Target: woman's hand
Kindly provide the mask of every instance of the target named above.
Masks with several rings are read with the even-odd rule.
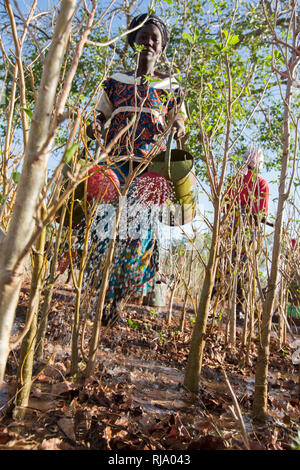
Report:
[[[175,129],[174,137],[176,141],[177,140],[183,138],[185,134],[185,128],[184,121],[181,119],[176,119],[173,124],[172,128]]]
[[[88,125],[86,130],[87,134],[88,137],[94,140],[95,138],[99,139],[104,137],[104,123],[103,119],[97,117],[92,123]]]

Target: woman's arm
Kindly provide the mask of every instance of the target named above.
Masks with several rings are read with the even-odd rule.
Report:
[[[183,138],[185,134],[185,125],[184,123],[185,119],[183,115],[181,114],[177,114],[174,119],[174,121],[172,127],[176,129],[176,131],[174,135],[174,138],[177,140]]]
[[[175,84],[174,92],[168,103],[168,107],[167,120],[176,131],[173,137],[177,140],[183,138],[185,134],[185,121],[187,117],[184,101],[184,93],[182,89],[178,86],[176,80],[172,82],[174,86]]]
[[[110,97],[114,90],[113,85],[113,81],[109,78],[102,83],[102,87],[100,91],[96,106],[94,116],[93,121],[87,128],[87,135],[92,139],[99,139],[102,137],[104,140],[105,132],[105,124],[110,117],[113,109],[113,105],[110,99]]]

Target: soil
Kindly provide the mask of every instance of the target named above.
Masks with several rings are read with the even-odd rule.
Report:
[[[241,346],[242,329],[238,327],[236,348],[225,343],[223,319],[219,318],[214,323],[206,342],[200,385],[198,394],[191,394],[183,386],[184,373],[187,361],[194,317],[192,310],[188,311],[184,332],[179,331],[182,302],[176,298],[171,325],[167,325],[166,316],[167,308],[152,307],[128,304],[123,313],[124,323],[102,331],[101,341],[98,349],[96,369],[91,377],[84,378],[85,361],[82,356],[77,376],[70,378],[70,346],[72,318],[76,295],[71,286],[62,283],[56,287],[49,318],[43,363],[35,363],[33,383],[25,419],[17,422],[6,412],[8,406],[13,400],[13,386],[18,363],[18,350],[10,354],[7,369],[7,381],[0,394],[0,449],[23,450],[96,450],[127,451],[150,450],[251,450],[288,450],[294,447],[300,423],[300,413],[299,366],[293,365],[291,358],[294,351],[291,346],[293,338],[289,336],[283,349],[278,348],[276,330],[272,333],[269,369],[269,422],[263,425],[254,422],[251,415],[255,380],[256,338],[252,341],[248,364],[245,364],[246,347]],[[25,283],[21,293],[13,333],[16,338],[24,325],[29,289]],[[233,407],[233,398],[225,381],[224,369],[239,405],[246,431],[244,435]],[[88,345],[93,319],[88,317],[84,336],[82,340],[84,355],[88,353]]]

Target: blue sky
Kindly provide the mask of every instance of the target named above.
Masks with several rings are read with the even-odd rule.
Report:
[[[261,175],[268,181],[270,189],[270,201],[269,214],[275,214],[276,210],[277,201],[273,201],[278,195],[278,183],[274,182],[278,177],[278,173],[274,171],[267,172],[263,168]],[[38,10],[42,11],[50,9],[57,4],[57,0],[38,0],[37,5]],[[139,2],[138,1],[136,13],[140,13],[146,11],[148,6],[150,5],[150,1],[146,0],[143,0]],[[18,0],[18,5],[23,12],[25,13],[29,8],[33,1],[23,0]],[[210,210],[210,205],[206,197],[204,195],[200,197],[201,204],[205,210]],[[107,0],[101,1],[101,6],[108,4],[110,2]],[[165,9],[171,8],[166,2],[162,2]],[[50,166],[57,163],[57,159],[54,163],[50,161]],[[120,24],[119,19],[118,22],[118,27]],[[124,19],[125,21],[125,14]]]

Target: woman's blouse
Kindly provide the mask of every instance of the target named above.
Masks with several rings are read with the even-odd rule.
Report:
[[[179,113],[185,115],[183,99],[183,91],[174,78],[154,79],[141,83],[141,77],[136,78],[123,73],[116,73],[103,82],[99,98],[96,107],[96,111],[103,113],[107,121],[108,132],[106,139],[106,144],[110,143],[119,133],[135,117],[133,124],[118,140],[113,149],[112,154],[115,157],[131,156],[133,160],[138,161],[142,160],[147,156],[152,156],[166,149],[165,142],[161,137],[167,127],[167,122]]]

